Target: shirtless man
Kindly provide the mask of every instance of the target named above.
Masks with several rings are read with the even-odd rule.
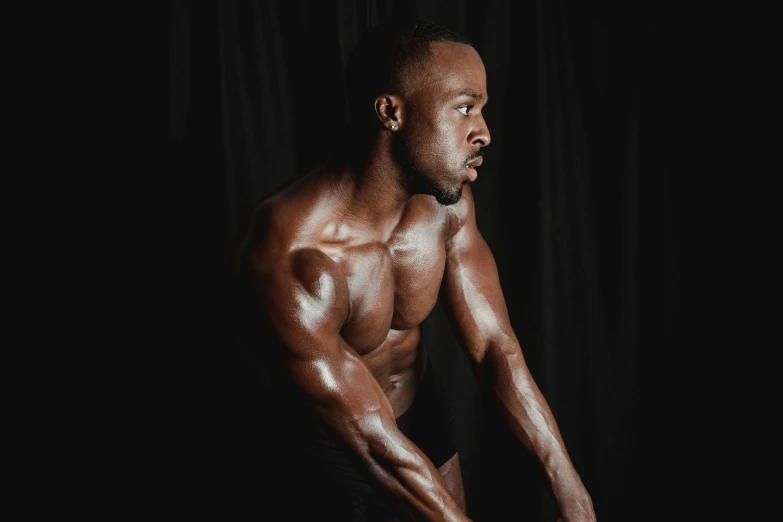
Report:
[[[478,230],[471,187],[482,161],[482,148],[490,145],[490,134],[481,112],[488,99],[484,66],[476,50],[462,38],[432,23],[419,22],[402,27],[375,28],[355,49],[346,70],[351,116],[346,151],[274,192],[259,203],[238,257],[253,284],[254,314],[271,329],[277,343],[262,346],[281,396],[294,396],[302,417],[313,420],[313,433],[337,441],[349,456],[347,463],[383,497],[395,516],[419,520],[466,521],[466,515],[459,457],[447,439],[434,444],[425,440],[438,426],[429,426],[412,436],[402,420],[413,407],[423,409],[413,422],[445,422],[448,416],[434,391],[423,391],[429,370],[419,328],[440,297],[477,376],[493,389],[513,433],[538,458],[550,482],[564,522],[596,521],[592,501],[570,460],[550,409],[532,378],[510,324],[493,256]],[[328,103],[323,103],[319,124],[327,131],[335,122]],[[452,454],[433,457],[447,447]]]

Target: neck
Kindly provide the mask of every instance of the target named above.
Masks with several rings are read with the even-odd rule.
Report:
[[[412,195],[405,186],[403,170],[392,156],[392,136],[386,132],[382,132],[366,147],[359,147],[365,154],[344,155],[336,166],[341,185],[344,187],[346,215],[373,226],[382,225],[391,221],[397,221]]]

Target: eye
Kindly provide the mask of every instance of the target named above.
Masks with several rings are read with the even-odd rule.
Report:
[[[459,110],[463,115],[467,116],[469,115],[468,113],[472,107],[472,105],[462,105],[464,106],[460,106],[457,110]],[[465,112],[462,111],[464,110]]]

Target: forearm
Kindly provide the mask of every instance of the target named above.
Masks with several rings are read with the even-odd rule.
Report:
[[[515,436],[534,454],[541,464],[559,503],[570,500],[576,495],[582,495],[585,490],[573,466],[550,408],[528,370],[518,344],[510,340],[506,343],[493,344],[486,350],[485,374],[498,398],[502,413]]]
[[[368,413],[345,412],[347,415],[336,415],[333,409],[331,416],[334,421],[333,428],[355,453],[374,479],[397,500],[402,510],[409,513],[415,520],[438,521],[469,521],[451,496],[441,475],[428,458],[406,437],[399,431],[393,418],[384,412],[372,411]]]
[[[415,520],[461,522],[469,520],[460,510],[439,472],[421,450],[402,433],[397,426],[393,409],[378,383],[360,359],[346,350],[341,350],[320,358],[291,358],[287,367],[293,387],[290,392],[300,395],[320,420],[323,428],[345,444],[366,473],[368,479],[388,494],[390,504],[396,504],[402,513],[407,513]]]

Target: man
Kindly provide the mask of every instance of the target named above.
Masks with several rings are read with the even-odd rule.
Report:
[[[493,256],[477,228],[470,183],[476,181],[483,150],[492,140],[481,111],[488,101],[485,72],[480,56],[466,40],[432,23],[418,23],[382,26],[370,31],[353,52],[346,70],[350,115],[345,151],[298,179],[276,190],[259,204],[236,257],[238,272],[247,276],[253,304],[245,325],[266,324],[275,342],[250,344],[257,357],[264,362],[275,395],[286,399],[289,432],[313,466],[306,468],[318,477],[309,488],[328,488],[330,500],[343,490],[353,516],[467,521],[459,457],[450,438],[450,415],[422,344],[420,327],[440,296],[456,332],[480,379],[494,390],[512,431],[543,465],[559,506],[561,521],[595,521],[591,499],[572,465],[551,412],[529,372],[509,320]],[[326,103],[316,124],[328,132],[338,123]],[[250,325],[252,343],[260,330]],[[311,492],[301,491],[304,503]]]

